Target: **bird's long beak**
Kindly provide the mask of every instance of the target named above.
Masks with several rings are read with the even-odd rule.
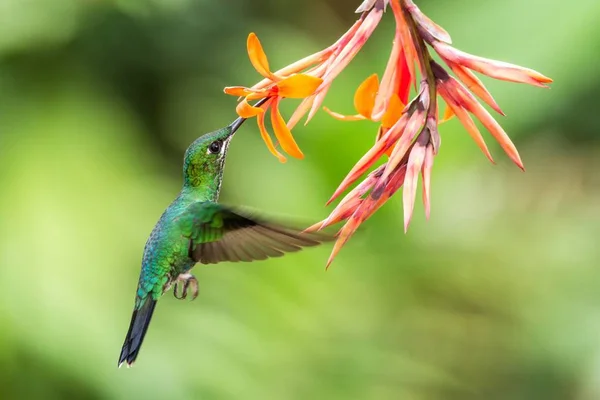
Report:
[[[228,126],[230,130],[229,134],[228,139],[231,139],[236,132],[246,120],[248,118],[239,117]],[[260,107],[263,104],[269,99],[267,98],[263,98],[253,105],[256,107]]]

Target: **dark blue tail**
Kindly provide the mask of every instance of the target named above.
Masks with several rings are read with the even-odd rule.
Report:
[[[133,312],[129,328],[120,355],[118,364],[119,368],[125,362],[129,367],[134,363],[138,355],[139,351],[153,314],[156,304],[156,300],[153,300],[149,295],[143,304],[139,309],[135,309]]]

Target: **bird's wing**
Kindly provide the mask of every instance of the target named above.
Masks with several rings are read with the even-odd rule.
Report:
[[[184,236],[190,238],[189,256],[195,261],[204,264],[212,264],[227,261],[236,262],[240,261],[245,262],[266,259],[270,257],[281,257],[284,253],[298,251],[304,247],[315,246],[332,238],[323,234],[305,233],[298,230],[270,223],[250,215],[216,203],[208,202],[197,202],[192,204],[177,218],[179,226]]]

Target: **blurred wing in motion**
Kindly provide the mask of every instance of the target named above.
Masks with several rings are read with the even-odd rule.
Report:
[[[206,202],[198,202],[189,206],[179,218],[179,224],[185,236],[190,238],[190,245],[189,256],[195,261],[204,264],[213,264],[225,261],[236,262],[247,262],[281,256],[289,252],[296,252],[305,247],[316,246],[325,241],[333,240],[333,237],[322,234],[304,233],[299,230],[268,222],[250,215],[241,213],[216,203]]]

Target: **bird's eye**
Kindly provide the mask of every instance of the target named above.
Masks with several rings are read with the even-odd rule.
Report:
[[[219,140],[212,142],[209,146],[209,152],[213,154],[216,154],[220,152],[222,146],[222,142]]]

